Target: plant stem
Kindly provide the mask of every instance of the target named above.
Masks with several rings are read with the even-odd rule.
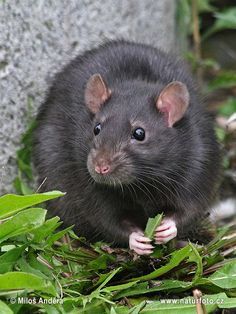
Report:
[[[194,52],[197,62],[197,75],[199,82],[200,86],[202,83],[202,75],[203,75],[201,66],[200,65],[202,53],[201,55],[201,39],[199,25],[199,18],[198,5],[198,1],[196,0],[192,0],[192,9],[193,27],[193,34],[194,48]]]

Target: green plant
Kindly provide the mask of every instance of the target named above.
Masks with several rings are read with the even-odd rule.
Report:
[[[15,195],[6,195],[0,198],[0,245],[1,249],[0,258],[0,313],[24,313],[28,311],[44,313],[113,313],[162,313],[167,310],[171,313],[188,313],[195,311],[194,297],[189,296],[197,288],[204,292],[207,312],[219,308],[232,308],[236,306],[236,258],[234,250],[236,243],[236,236],[234,232],[234,227],[226,227],[220,230],[217,237],[206,246],[200,246],[189,243],[184,247],[174,251],[162,246],[156,248],[161,251],[160,258],[135,257],[129,250],[112,248],[107,244],[103,243],[89,244],[82,238],[78,238],[71,229],[57,230],[61,223],[58,217],[45,220],[46,210],[38,207],[39,203],[58,197],[63,197],[63,193],[56,191],[46,193],[21,196]],[[152,232],[152,223],[157,224],[161,217],[157,216],[156,221],[148,222],[147,232]]]

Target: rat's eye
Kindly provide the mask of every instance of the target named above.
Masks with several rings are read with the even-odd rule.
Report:
[[[139,141],[143,141],[145,138],[145,132],[143,128],[137,128],[133,131],[132,138],[133,138]]]
[[[99,134],[101,130],[101,125],[99,122],[94,128],[94,132],[95,136]]]

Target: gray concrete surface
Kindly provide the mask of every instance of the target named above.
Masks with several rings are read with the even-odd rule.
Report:
[[[12,180],[16,174],[16,151],[19,147],[20,138],[27,126],[29,115],[35,113],[44,96],[49,81],[57,70],[79,52],[94,46],[107,38],[125,38],[152,44],[168,51],[174,48],[175,10],[175,1],[171,0],[76,0],[61,1],[57,0],[0,0],[0,194],[12,192]]]

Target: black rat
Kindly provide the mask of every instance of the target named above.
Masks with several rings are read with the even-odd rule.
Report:
[[[207,213],[215,195],[220,169],[220,158],[219,147],[213,131],[213,121],[202,104],[192,78],[183,62],[153,47],[121,40],[108,42],[75,58],[57,74],[45,101],[41,106],[37,118],[37,125],[34,136],[34,163],[39,176],[40,183],[46,178],[42,187],[44,191],[57,189],[67,193],[65,196],[48,204],[51,213],[59,215],[66,225],[75,225],[75,230],[81,235],[92,241],[103,240],[122,246],[128,245],[139,254],[150,254],[153,249],[149,239],[145,237],[143,232],[148,219],[163,211],[165,217],[155,233],[155,243],[165,243],[178,235],[187,235]]]

